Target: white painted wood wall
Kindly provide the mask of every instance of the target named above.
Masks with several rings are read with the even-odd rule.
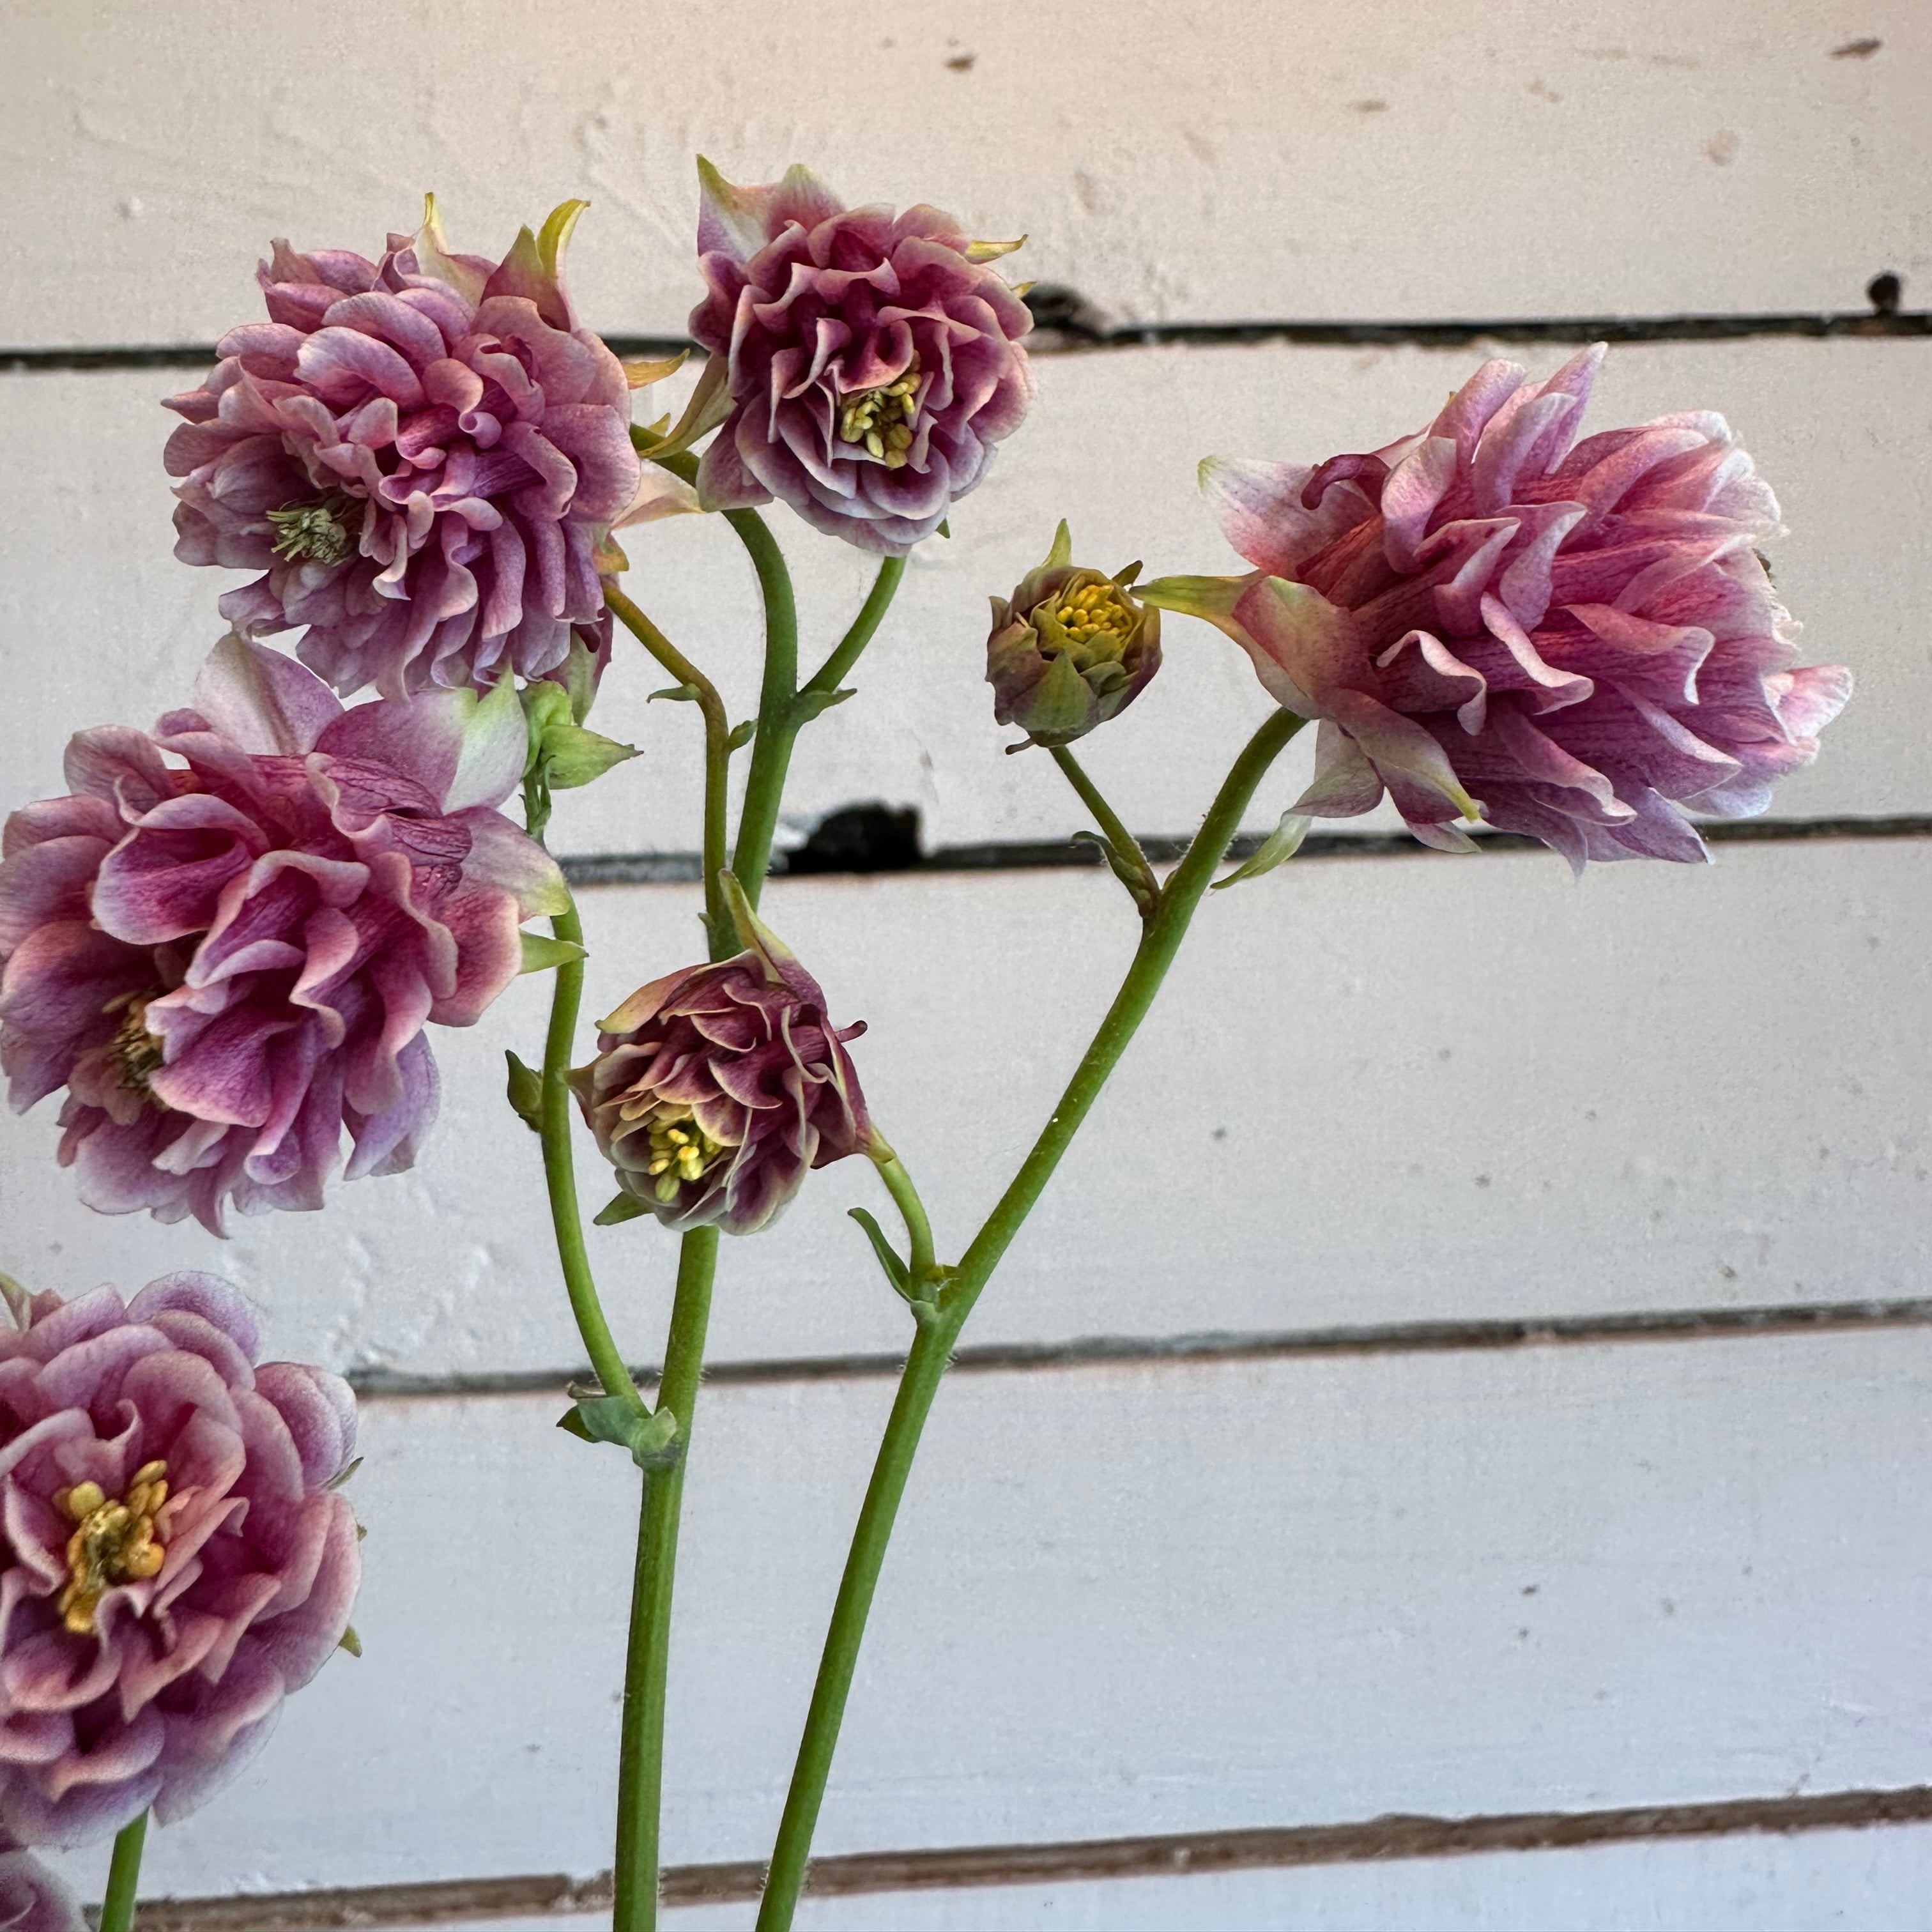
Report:
[[[858,1678],[820,1840],[825,1853],[1597,1811],[1932,1785],[1932,1327],[1610,1340],[1618,1317],[1911,1300],[1932,1294],[1931,844],[1924,837],[1730,845],[1712,871],[1630,866],[1579,885],[1553,856],[1304,860],[1218,899],[1047,1203],[998,1276],[969,1343],[1363,1329],[1358,1351],[962,1372],[942,1395]],[[1419,321],[1858,310],[1874,274],[1905,276],[1908,308],[1932,292],[1932,17],[1916,0],[1478,0],[1344,9],[1307,0],[3,0],[0,346],[82,350],[211,341],[256,312],[251,272],[270,236],[373,250],[436,190],[464,246],[505,244],[518,222],[582,193],[573,283],[590,320],[612,333],[677,334],[692,297],[693,150],[736,178],[810,160],[854,200],[934,199],[980,232],[1030,233],[1021,272],[1075,288],[1114,320]],[[551,1429],[557,1396],[459,1394],[575,1364],[531,1148],[500,1102],[500,1048],[538,1040],[544,988],[525,983],[472,1034],[440,1040],[444,1118],[415,1173],[345,1190],[327,1214],[189,1230],[91,1217],[53,1165],[50,1118],[0,1125],[0,1264],[39,1286],[132,1286],[172,1268],[229,1274],[259,1300],[278,1350],[420,1380],[367,1406],[365,1656],[338,1660],[290,1707],[278,1738],[222,1800],[150,1840],[158,1897],[596,1871],[606,1863],[632,1478]],[[1043,760],[1004,759],[981,682],[985,595],[1007,587],[1070,515],[1084,554],[1160,571],[1228,567],[1191,487],[1210,451],[1318,457],[1418,424],[1481,351],[1277,345],[1045,357],[1028,430],[921,555],[860,694],[803,743],[793,802],[806,817],[858,799],[916,806],[935,845],[1058,837],[1082,820]],[[820,1177],[776,1235],[727,1246],[714,1360],[781,1366],[707,1396],[693,1453],[670,1714],[667,1858],[754,1860],[767,1848],[844,1540],[891,1384],[782,1366],[905,1340],[901,1313],[842,1217],[870,1178],[848,1165]],[[1791,531],[1775,550],[1812,652],[1860,681],[1816,767],[1791,782],[1782,817],[1932,814],[1932,338],[1664,342],[1612,353],[1598,424],[1714,406],[1731,416],[1784,501]],[[860,1050],[881,1118],[956,1248],[985,1212],[1076,1056],[1131,943],[1112,882],[1088,872],[776,884],[767,910],[832,994],[872,1023]],[[813,1930],[1016,1927],[1906,1928],[1932,1925],[1932,1824],[828,1900],[804,1913]],[[167,706],[220,628],[218,574],[173,562],[157,404],[192,374],[128,367],[0,374],[0,758],[8,808],[53,789],[72,730]],[[1188,830],[1265,700],[1204,628],[1172,626],[1168,669],[1090,762],[1137,830]],[[557,818],[571,854],[694,844],[695,731],[623,662],[603,728],[646,754]],[[639,536],[633,586],[670,632],[748,704],[756,677],[748,573],[723,532],[698,519]],[[587,892],[589,1011],[694,950],[696,893],[682,886]],[[668,1307],[672,1245],[646,1224],[598,1234],[596,1257],[636,1358],[649,1360]],[[798,564],[808,638],[836,636],[864,566],[775,514]],[[1550,1346],[1424,1348],[1407,1325],[1612,1318]],[[750,1924],[748,1907],[673,1916],[694,1932]]]

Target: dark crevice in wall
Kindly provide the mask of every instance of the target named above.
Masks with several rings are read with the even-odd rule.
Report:
[[[1760,338],[1920,338],[1932,335],[1932,310],[1901,310],[1880,307],[1856,311],[1394,321],[1267,320],[1108,324],[1076,292],[1044,284],[1029,292],[1036,330],[1030,345],[1036,353],[1088,352],[1170,345],[1214,346],[1279,344],[1315,346],[1408,346],[1448,349],[1486,343],[1580,344],[1600,340],[1616,344],[1732,340]],[[22,374],[116,370],[204,368],[217,359],[213,344],[0,348],[0,373]],[[696,347],[683,337],[613,334],[604,339],[620,356],[659,358]]]
[[[1100,866],[1102,856],[1094,844],[1064,840],[994,842],[920,850],[916,812],[874,802],[842,807],[820,820],[802,848],[775,856],[773,872],[821,875],[838,873],[992,872]],[[1723,821],[1700,825],[1702,836],[1712,844],[1924,838],[1932,835],[1932,814]],[[578,887],[692,882],[700,877],[700,862],[696,854],[646,853],[566,856],[560,862],[570,883]],[[1442,858],[1406,833],[1311,832],[1294,862],[1316,859]],[[1544,852],[1540,841],[1512,833],[1478,832],[1485,853]],[[1140,840],[1150,857],[1161,862],[1179,859],[1189,841],[1180,835],[1148,835]],[[1229,848],[1232,858],[1245,858],[1258,848],[1264,834],[1242,834]]]
[[[1057,1342],[991,1343],[962,1347],[952,1358],[953,1373],[1007,1372],[1214,1360],[1257,1360],[1649,1341],[1688,1341],[1932,1325],[1932,1297],[1594,1315],[1424,1322],[1273,1331],[1212,1332],[1165,1336],[1088,1336]],[[590,1372],[584,1367],[418,1376],[375,1366],[351,1370],[348,1378],[363,1399],[506,1396],[557,1392]],[[896,1378],[905,1358],[896,1352],[716,1362],[706,1367],[706,1381],[718,1385]],[[656,1385],[658,1369],[646,1364],[634,1370],[640,1384]]]
[[[1203,1875],[1208,1873],[1504,1852],[1552,1851],[1613,1844],[1908,1825],[1932,1821],[1932,1786],[1573,1812],[1524,1813],[1459,1819],[1394,1814],[1354,1823],[1201,1832],[1082,1841],[848,1854],[814,1860],[807,1890],[818,1897]],[[409,1928],[519,1916],[568,1916],[610,1910],[608,1875],[588,1880],[544,1875],[398,1885],[242,1898],[142,1900],[139,1921],[143,1932],[333,1932],[340,1928]],[[662,1900],[668,1907],[747,1901],[758,1898],[765,1869],[761,1861],[669,1868],[663,1874]]]

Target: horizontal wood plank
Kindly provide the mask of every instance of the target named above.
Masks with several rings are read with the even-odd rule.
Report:
[[[917,551],[897,607],[854,680],[860,695],[826,714],[802,737],[788,800],[795,835],[830,809],[867,800],[917,809],[928,847],[1066,838],[1088,819],[1054,769],[1040,754],[1006,758],[983,680],[987,603],[1044,556],[1058,518],[1070,518],[1081,553],[1113,568],[1138,556],[1155,572],[1239,568],[1196,491],[1195,464],[1208,452],[1306,456],[1377,446],[1426,421],[1480,352],[1275,347],[1135,351],[1042,362],[1035,416],[940,539]],[[1867,815],[1932,812],[1932,671],[1922,619],[1932,593],[1932,340],[1636,345],[1612,353],[1593,418],[1604,426],[1696,405],[1726,410],[1780,493],[1791,533],[1772,547],[1778,580],[1814,658],[1852,665],[1859,690],[1816,764],[1780,788],[1780,815]],[[179,703],[221,626],[215,601],[242,574],[176,564],[160,450],[169,421],[155,404],[188,376],[142,371],[0,377],[0,435],[13,455],[0,478],[0,520],[14,538],[0,592],[0,654],[35,671],[0,718],[0,766],[18,799],[58,788],[60,749],[73,730],[108,720],[144,724]],[[1136,832],[1190,831],[1237,748],[1269,707],[1244,657],[1205,625],[1172,618],[1163,673],[1132,708],[1082,746],[1087,762]],[[697,847],[700,733],[691,706],[647,701],[665,675],[625,640],[598,711],[600,727],[643,752],[594,787],[560,798],[552,843],[565,854],[693,850]],[[760,621],[742,553],[716,519],[688,518],[629,533],[631,592],[719,682],[736,718],[755,707]],[[808,662],[828,652],[870,580],[866,559],[806,532],[783,511],[771,513],[796,568]],[[1294,748],[1256,802],[1251,823],[1269,826],[1306,780],[1312,742]],[[1567,351],[1517,352],[1545,372]],[[1341,829],[1394,825],[1388,810]]]
[[[1234,1364],[958,1379],[942,1393],[884,1578],[819,1838],[824,1853],[1366,1820],[1389,1811],[1451,1816],[1899,1786],[1927,1780],[1927,1634],[1930,1336],[1922,1333],[1702,1345]],[[554,1399],[382,1404],[368,1413],[355,1498],[368,1529],[359,1663],[340,1658],[291,1705],[269,1748],[206,1810],[150,1840],[149,1886],[176,1894],[604,1868],[634,1473],[554,1430]],[[712,1390],[698,1418],[674,1652],[665,1858],[674,1864],[758,1857],[767,1845],[842,1550],[890,1392],[878,1384]]]
[[[1067,285],[1121,317],[1529,316],[1858,308],[1870,276],[1932,268],[1932,233],[1922,195],[1932,40],[1913,0],[1871,0],[1846,16],[1721,0],[1694,9],[1630,0],[1579,12],[1516,0],[1460,0],[1415,10],[1072,0],[1051,8],[976,0],[934,13],[865,0],[794,13],[750,0],[719,0],[698,21],[674,5],[559,0],[536,25],[516,0],[422,9],[358,0],[279,16],[266,44],[255,10],[223,0],[158,8],[118,0],[88,10],[37,0],[16,7],[1,112],[15,184],[0,340],[22,344],[208,340],[249,310],[252,265],[272,236],[375,251],[435,188],[462,243],[495,253],[556,200],[586,194],[595,206],[573,266],[589,315],[610,331],[679,332],[694,297],[694,149],[748,181],[806,160],[854,200],[938,201],[988,235],[1031,234],[1022,274]],[[1055,83],[1042,92],[1039,54],[1051,45]]]
[[[976,1314],[968,1340],[984,1342],[1875,1300],[1930,1292],[1932,1040],[1916,1024],[1932,925],[1932,841],[1730,848],[1712,869],[1632,866],[1594,871],[1580,886],[1546,854],[1305,862],[1210,899],[1157,1009]],[[53,1161],[52,1106],[0,1121],[0,1190],[10,1272],[69,1292],[196,1265],[229,1274],[263,1303],[275,1346],[291,1354],[417,1373],[561,1370],[580,1355],[557,1281],[536,1147],[502,1100],[502,1048],[537,1056],[548,987],[521,980],[475,1030],[437,1033],[444,1115],[411,1174],[343,1186],[325,1214],[237,1219],[232,1240],[82,1210]],[[826,986],[835,1018],[871,1023],[854,1051],[875,1114],[928,1193],[943,1248],[958,1252],[1051,1109],[1129,956],[1135,922],[1126,898],[1105,874],[1048,873],[778,881],[766,914]],[[770,1234],[728,1242],[711,1346],[714,1360],[902,1348],[909,1325],[844,1211],[890,1204],[861,1162],[824,1169]],[[586,893],[591,1015],[698,950],[694,889],[655,886]],[[645,1220],[591,1233],[614,1321],[635,1359],[655,1359],[668,1307],[676,1243]],[[579,1169],[586,1211],[612,1191],[586,1137]]]

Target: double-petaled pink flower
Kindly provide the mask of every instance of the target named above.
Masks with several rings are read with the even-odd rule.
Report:
[[[1777,502],[1720,416],[1696,411],[1575,440],[1603,349],[1596,346],[1535,385],[1507,361],[1484,364],[1424,431],[1369,454],[1337,456],[1318,466],[1210,459],[1202,470],[1231,542],[1256,568],[1248,579],[1163,579],[1142,596],[1220,622],[1247,651],[1266,689],[1288,710],[1321,720],[1315,781],[1294,809],[1316,817],[1356,815],[1390,795],[1418,838],[1446,849],[1467,848],[1459,816],[1541,838],[1580,867],[1588,859],[1702,860],[1706,850],[1686,813],[1736,818],[1763,811],[1776,780],[1816,757],[1818,733],[1846,701],[1851,677],[1841,667],[1798,666],[1790,619],[1774,596],[1755,547],[1778,526]]]
[[[165,1824],[202,1802],[266,1736],[286,1694],[312,1678],[344,1637],[361,1572],[356,1526],[346,1498],[332,1487],[346,1468],[356,1431],[354,1398],[340,1378],[304,1364],[257,1364],[256,1328],[236,1291],[212,1276],[184,1273],[153,1282],[128,1305],[109,1287],[67,1304],[52,1294],[14,1297],[13,1322],[0,1318],[0,1490],[6,1528],[0,1568],[0,1828],[22,1844],[70,1843],[119,1828],[148,1808]],[[0,1860],[0,1914],[11,1902]]]
[[[0,1833],[0,1932],[88,1932],[88,1922],[77,1900],[64,1882],[29,1852],[11,1843]]]
[[[259,274],[271,320],[234,328],[218,345],[221,362],[204,385],[168,403],[188,421],[169,439],[165,460],[178,485],[176,555],[186,561],[260,569],[266,574],[220,599],[223,615],[250,635],[303,627],[298,655],[344,694],[372,683],[388,696],[428,686],[488,688],[505,667],[532,678],[562,664],[574,627],[599,625],[598,545],[634,496],[639,478],[625,370],[603,341],[578,323],[560,279],[560,255],[582,202],[555,211],[538,237],[525,230],[502,262],[446,251],[433,210],[418,236],[394,236],[380,264],[344,250],[297,254],[280,240]]]
[[[218,1233],[229,1202],[244,1212],[319,1207],[349,1131],[348,1177],[407,1168],[436,1111],[437,1081],[423,1024],[470,1024],[521,969],[520,921],[568,902],[555,862],[494,808],[519,782],[528,743],[520,708],[507,684],[481,703],[466,691],[376,701],[346,711],[317,678],[278,652],[230,637],[213,652],[194,689],[194,709],[167,714],[152,733],[110,727],[79,734],[67,752],[70,795],[27,806],[7,820],[0,885],[0,1055],[17,1109],[65,1087],[61,1162],[77,1166],[83,1201],[105,1212],[150,1210],[163,1221],[193,1214]]]
[[[598,1055],[569,1078],[600,1149],[613,1165],[622,1191],[598,1218],[607,1223],[649,1213],[676,1230],[711,1224],[737,1234],[766,1227],[802,1186],[806,1173],[865,1148],[871,1130],[856,1071],[843,1043],[864,1031],[863,1022],[834,1030],[818,983],[751,912],[726,874],[745,952],[724,962],[690,967],[644,986],[599,1023]]]
[[[896,214],[883,206],[848,209],[807,169],[795,166],[778,184],[736,188],[704,163],[698,249],[710,292],[691,316],[691,334],[715,358],[706,382],[722,386],[718,406],[730,411],[700,462],[698,488],[706,508],[729,508],[782,500],[815,527],[865,549],[899,556],[942,523],[950,505],[981,481],[998,442],[1018,428],[1030,399],[1030,378],[1021,340],[1031,325],[1024,304],[986,262],[1018,244],[973,243],[951,216],[923,205]]]

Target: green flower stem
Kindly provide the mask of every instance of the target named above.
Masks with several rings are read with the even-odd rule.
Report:
[[[878,1174],[896,1204],[905,1226],[910,1246],[908,1271],[915,1288],[928,1278],[937,1264],[934,1244],[928,1214],[912,1180],[895,1152],[877,1139],[870,1151]]]
[[[715,686],[674,645],[626,594],[607,582],[604,593],[607,606],[670,674],[693,692],[703,719],[705,737],[705,766],[703,824],[703,865],[707,929],[714,934],[730,931],[730,921],[718,886],[718,874],[725,866],[728,838],[728,777],[730,728],[722,700]]]
[[[657,1920],[664,1718],[676,1557],[685,1466],[699,1384],[719,1238],[715,1227],[691,1230],[684,1235],[658,1406],[677,1418],[680,1457],[674,1468],[646,1476],[639,1528],[622,1706],[614,1882],[614,1932],[652,1932]]]
[[[551,1216],[566,1292],[596,1378],[607,1394],[621,1395],[643,1407],[642,1401],[603,1314],[589,1263],[580,1214],[571,1138],[572,1097],[566,1084],[581,999],[585,962],[580,958],[556,968],[542,1076],[540,1135]],[[574,904],[552,919],[552,932],[557,939],[581,946],[582,924]]]
[[[148,1815],[145,1811],[120,1832],[114,1842],[106,1894],[99,1920],[100,1932],[128,1932],[134,1925],[140,1872],[148,1825]]]
[[[892,604],[905,574],[905,557],[887,557],[881,563],[865,604],[842,640],[818,672],[802,688],[805,694],[829,694],[836,690],[871,641]]]
[[[758,713],[732,868],[752,905],[756,908],[765,877],[793,747],[801,722],[796,713],[797,623],[796,605],[790,575],[778,544],[755,510],[726,512],[725,517],[749,554],[758,576],[765,612],[765,650]]]
[[[1050,755],[1099,824],[1100,830],[1124,872],[1139,880],[1139,890],[1130,889],[1144,912],[1150,916],[1160,893],[1160,886],[1146,854],[1067,747],[1049,746]]]
[[[1149,1010],[1177,953],[1190,921],[1261,778],[1304,721],[1285,710],[1270,716],[1237,759],[1192,846],[1168,878],[1120,989],[1056,1108],[1018,1172],[940,1292],[934,1318],[921,1324],[910,1351],[844,1570],[757,1922],[758,1932],[788,1932],[796,1903],[872,1598],[920,1436],[956,1341],[972,1308]]]

